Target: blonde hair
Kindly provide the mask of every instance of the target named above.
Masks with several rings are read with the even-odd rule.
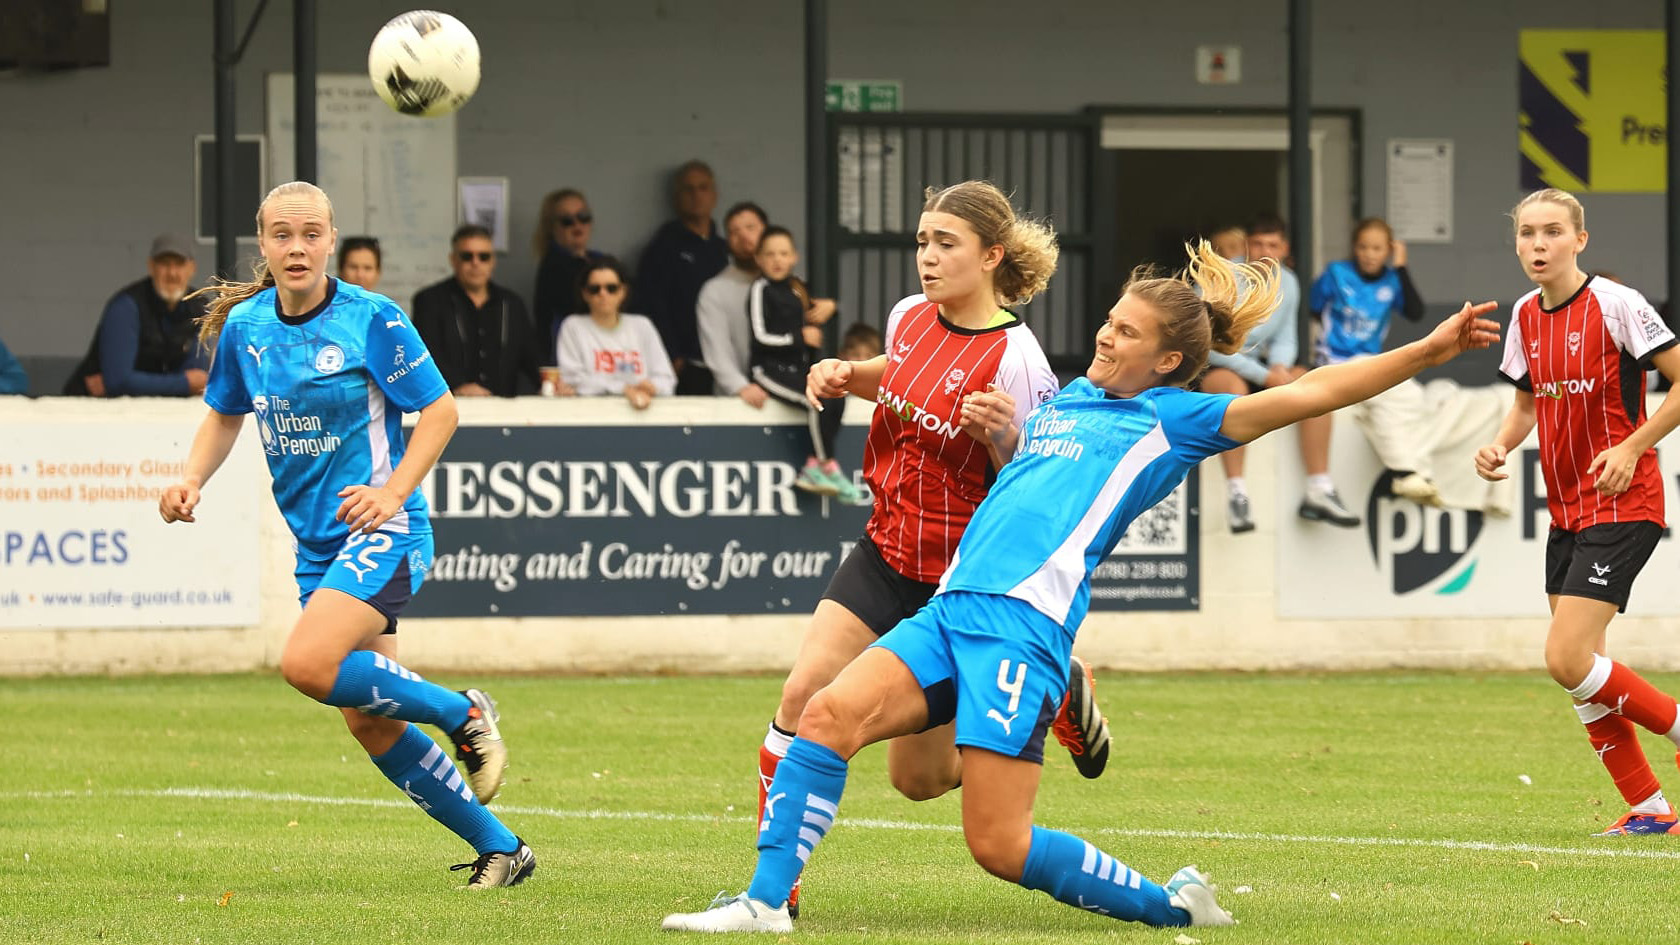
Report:
[[[1514,232],[1521,212],[1531,205],[1539,203],[1552,203],[1565,208],[1577,232],[1585,231],[1584,214],[1584,207],[1572,193],[1556,188],[1547,188],[1529,193],[1517,203],[1510,212]]]
[[[549,246],[554,241],[553,232],[554,224],[558,216],[557,207],[560,201],[569,198],[576,198],[588,203],[582,192],[574,188],[564,188],[550,192],[543,198],[536,227],[532,239],[532,246],[534,257],[540,260],[545,256]]]
[[[1186,245],[1188,261],[1185,269],[1171,276],[1162,276],[1147,266],[1134,270],[1123,291],[1155,308],[1159,319],[1162,351],[1177,351],[1183,356],[1179,365],[1161,380],[1167,386],[1186,387],[1204,371],[1210,350],[1230,355],[1240,350],[1247,334],[1271,315],[1278,305],[1280,285],[1277,267],[1270,259],[1257,263],[1234,263],[1217,254],[1205,239]]]
[[[213,296],[207,307],[206,313],[197,320],[200,345],[207,349],[213,348],[232,308],[266,288],[274,286],[275,280],[268,268],[266,258],[259,254],[252,264],[252,281],[240,282],[221,279],[192,295],[208,294]],[[257,233],[261,237],[263,222],[263,212],[270,201],[276,198],[301,194],[311,196],[326,208],[329,226],[333,219],[332,204],[325,192],[315,185],[306,181],[291,181],[277,186],[270,191],[259,206],[256,216]]]
[[[1008,198],[991,182],[970,180],[938,190],[928,187],[922,212],[943,212],[952,214],[967,223],[978,236],[982,249],[999,244],[1004,250],[1003,259],[992,275],[994,294],[999,303],[1007,306],[1025,304],[1045,289],[1056,269],[1059,253],[1055,232],[1048,224],[1018,216]]]

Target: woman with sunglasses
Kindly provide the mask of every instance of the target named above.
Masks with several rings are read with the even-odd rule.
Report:
[[[584,265],[605,255],[589,248],[593,217],[586,199],[580,191],[569,187],[551,192],[544,198],[532,242],[533,254],[540,262],[533,298],[533,317],[540,337],[545,343],[545,352],[551,351],[561,322],[568,316],[589,311],[578,290]]]
[[[675,390],[676,377],[657,330],[648,317],[622,312],[628,283],[624,266],[612,257],[602,256],[587,261],[577,286],[588,307],[588,314],[571,315],[562,322],[556,347],[556,359],[561,376],[555,392],[561,396],[623,394],[634,408],[645,409],[655,395],[668,396]]]

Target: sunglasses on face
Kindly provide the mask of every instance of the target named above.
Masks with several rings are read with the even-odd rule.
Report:
[[[468,263],[475,260],[482,263],[491,261],[494,257],[494,252],[484,252],[458,251],[456,255],[461,262]]]
[[[576,225],[582,225],[591,223],[593,219],[592,213],[585,211],[574,215],[565,215],[557,216],[555,222],[562,227],[570,227]]]
[[[606,284],[595,284],[587,284],[584,288],[585,293],[592,296],[604,292],[608,294],[616,294],[622,289],[622,285],[618,283]]]

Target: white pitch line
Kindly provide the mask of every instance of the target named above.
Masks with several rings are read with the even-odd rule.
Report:
[[[1145,828],[1099,828],[1086,832],[1102,835],[1139,838],[1443,849],[1460,851],[1665,860],[1680,860],[1680,851],[1653,850],[1610,845],[1621,842],[1607,838],[1604,846],[1582,848],[1478,841],[1392,837],[1325,836],[1254,832],[1204,831]],[[409,808],[410,802],[387,798],[359,798],[320,796],[283,792],[183,787],[158,790],[121,790],[103,793],[114,796],[211,800],[238,800],[348,807]],[[600,810],[572,810],[548,807],[497,804],[495,810],[500,813],[574,820],[618,820],[704,823],[751,822],[747,815]],[[867,818],[842,818],[836,822],[849,828],[898,831],[960,832],[961,826]],[[0,799],[70,799],[96,796],[100,792],[67,790],[55,792],[0,792]]]

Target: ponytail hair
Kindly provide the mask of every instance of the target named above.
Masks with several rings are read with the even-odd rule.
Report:
[[[192,298],[203,294],[210,297],[205,314],[197,319],[199,344],[206,350],[213,350],[232,308],[263,290],[276,284],[265,257],[259,254],[254,262],[251,280],[244,282],[232,281],[219,278],[210,285],[192,294]],[[326,209],[329,225],[333,218],[332,204],[326,193],[314,184],[304,181],[291,181],[277,186],[270,191],[259,206],[256,216],[257,234],[261,237],[264,211],[269,201],[279,197],[302,194],[314,197]]]
[[[1277,267],[1270,259],[1257,263],[1234,263],[1218,255],[1205,239],[1187,245],[1187,267],[1175,275],[1163,276],[1147,266],[1134,270],[1122,293],[1133,296],[1154,307],[1159,319],[1162,351],[1177,351],[1183,356],[1179,365],[1161,380],[1167,386],[1187,387],[1205,370],[1210,350],[1229,355],[1240,351],[1246,336],[1276,310],[1280,289]]]
[[[1008,198],[991,182],[969,180],[938,190],[928,187],[922,212],[945,212],[957,217],[969,225],[978,236],[982,251],[996,244],[1003,248],[1003,258],[992,276],[995,299],[1000,305],[1023,305],[1044,291],[1056,269],[1059,253],[1055,231],[1049,224],[1018,216]]]

